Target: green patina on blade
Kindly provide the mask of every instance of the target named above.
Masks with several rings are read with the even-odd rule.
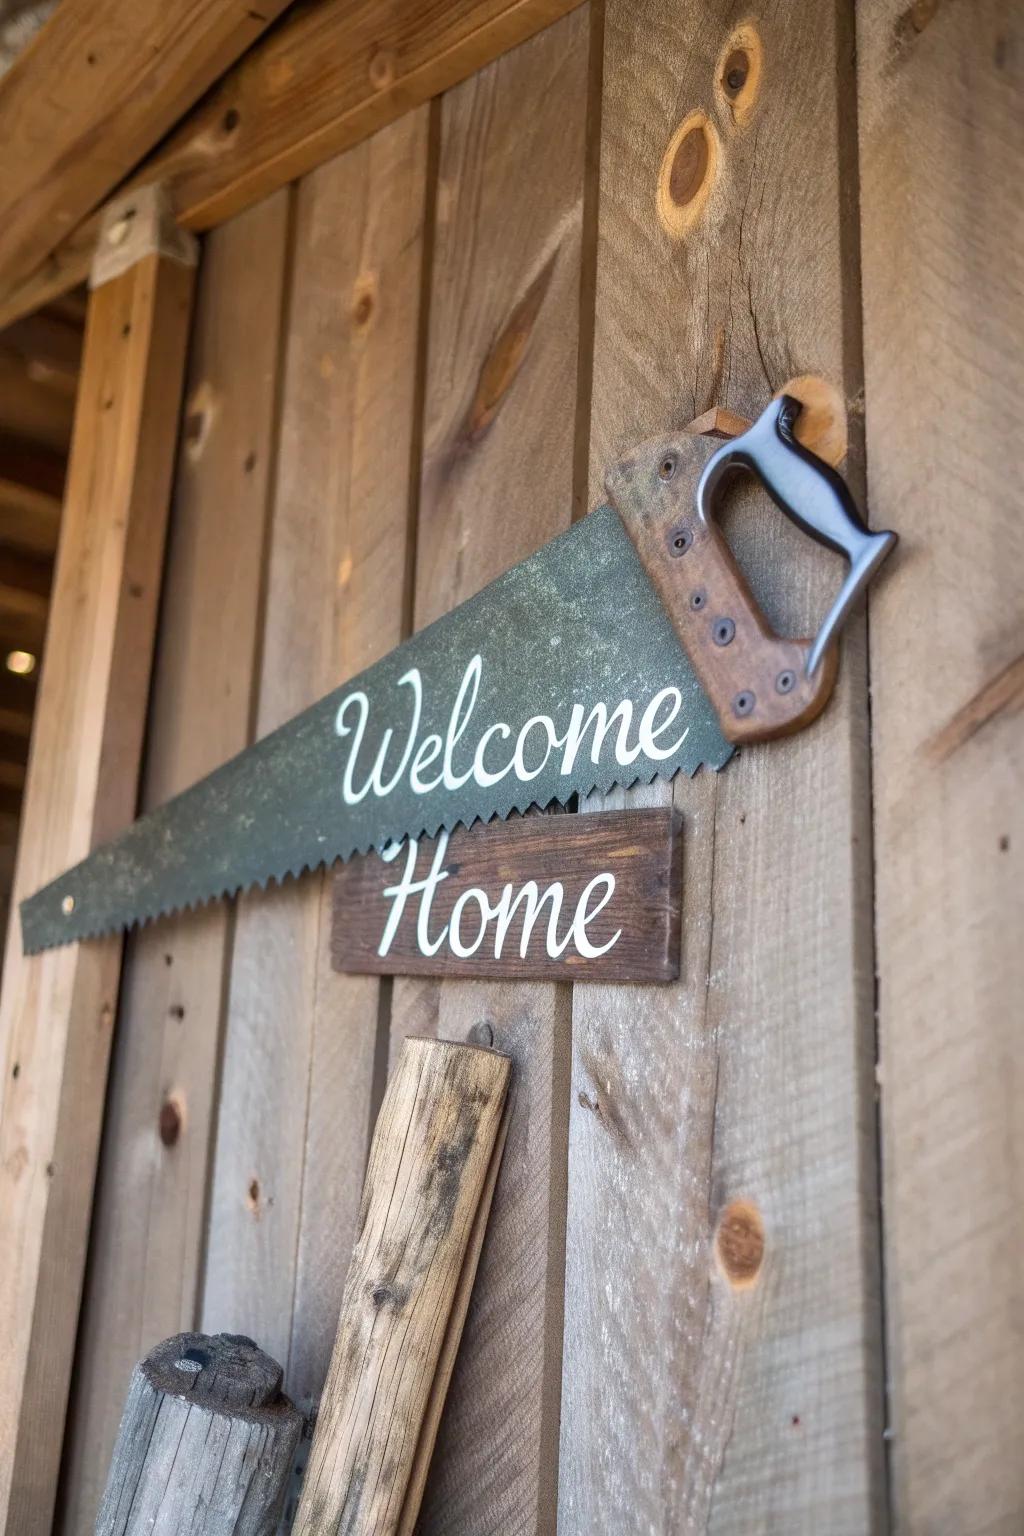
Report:
[[[614,509],[602,505],[560,537],[365,671],[132,827],[22,904],[23,941],[27,952],[109,932],[402,839],[567,800],[572,796],[723,766],[733,752]],[[442,771],[443,747],[431,759],[426,738],[450,736],[452,712],[469,665],[479,655],[479,688],[450,752],[449,771],[457,779],[471,770],[476,746],[488,727],[507,724],[508,736],[493,732],[480,759],[489,775],[510,763],[520,730],[534,717],[548,717],[554,730],[537,723],[524,741],[521,765],[530,776],[525,782],[511,770],[497,782],[415,790],[410,771],[421,750],[418,781],[429,784]],[[381,781],[398,780],[386,795],[370,790],[355,804],[346,804],[343,787],[363,706],[355,694],[365,694],[365,728],[350,780],[357,791],[366,783],[389,728]],[[679,689],[682,707],[670,722],[670,699],[648,713],[649,741],[660,751],[682,739],[668,758],[637,750],[631,762],[619,761],[639,747],[638,723],[664,689]],[[568,772],[564,746],[550,744],[569,730],[576,705],[576,721],[591,721]],[[412,751],[406,751],[415,698],[410,669],[422,675],[422,712]],[[604,734],[594,730],[590,713],[601,705],[613,719]],[[614,712],[624,700],[632,704],[626,737]],[[340,706],[347,700],[344,737],[336,729]]]

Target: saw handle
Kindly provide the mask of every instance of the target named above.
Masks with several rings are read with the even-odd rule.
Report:
[[[859,595],[898,539],[892,531],[870,532],[858,512],[846,483],[832,467],[815,456],[794,437],[793,426],[802,404],[794,397],[783,395],[772,401],[750,428],[718,449],[707,462],[697,486],[697,514],[708,524],[716,488],[731,470],[742,466],[752,471],[783,513],[811,538],[847,557],[851,568],[809,651],[806,667],[808,677],[816,672],[828,647],[840,631]]]
[[[872,534],[862,521],[841,478],[794,439],[792,427],[801,403],[784,395],[772,401],[756,422],[703,459],[706,440],[685,433],[642,445],[609,473],[607,484],[613,502],[729,740],[737,744],[764,741],[802,729],[821,713],[832,693],[837,669],[836,635],[860,592],[897,539],[891,532]],[[751,471],[790,519],[810,536],[847,556],[851,568],[814,641],[778,637],[766,620],[714,517],[715,493],[728,474],[741,468]]]

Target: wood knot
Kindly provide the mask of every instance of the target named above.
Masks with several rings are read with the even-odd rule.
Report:
[[[368,71],[369,81],[374,90],[381,91],[388,89],[394,84],[397,70],[397,57],[391,49],[376,48],[371,56]]]
[[[375,312],[377,295],[377,284],[374,275],[367,274],[360,277],[354,286],[351,310],[351,317],[354,329],[359,333],[367,331]]]
[[[168,1148],[174,1147],[179,1139],[183,1118],[180,1104],[174,1097],[168,1097],[161,1106],[158,1119],[158,1130],[161,1143]]]
[[[832,467],[837,467],[846,456],[848,444],[848,425],[846,404],[842,391],[824,376],[801,375],[788,380],[775,395],[785,394],[799,400],[802,408],[795,422],[794,435],[801,444]]]
[[[759,98],[763,67],[763,47],[759,33],[752,23],[745,22],[733,30],[720,53],[715,78],[716,91],[721,106],[735,126],[742,126],[749,120]]]
[[[231,107],[225,111],[221,121],[222,131],[227,138],[236,132],[240,123],[240,114],[237,108]]]
[[[495,337],[481,367],[476,388],[460,437],[462,446],[472,446],[480,440],[492,425],[509,394],[525,360],[531,339],[553,276],[558,254],[557,246],[528,284]]]
[[[187,459],[192,463],[196,463],[201,459],[213,423],[215,412],[215,395],[211,385],[204,381],[198,385],[192,394],[186,407],[183,429],[183,437]]]
[[[718,159],[718,142],[715,130],[705,114],[700,110],[689,113],[675,131],[664,154],[658,180],[656,203],[660,223],[671,238],[680,239],[695,225],[705,209],[716,175]]]
[[[755,1284],[762,1264],[765,1242],[764,1226],[757,1208],[751,1202],[740,1199],[730,1203],[720,1217],[715,1237],[715,1252],[718,1264],[728,1283],[736,1290],[749,1289]]]

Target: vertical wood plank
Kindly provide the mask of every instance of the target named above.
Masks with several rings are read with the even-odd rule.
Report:
[[[0,1522],[19,1533],[48,1532],[53,1504],[85,1257],[122,945],[117,937],[25,958],[21,948],[17,902],[131,820],[134,810],[193,282],[192,269],[152,254],[91,294],[46,654],[34,731],[0,1007],[4,1070],[0,1132],[0,1250],[4,1255],[4,1303],[0,1310]]]
[[[845,639],[840,689],[823,721],[799,737],[745,752],[723,772],[673,786],[685,827],[684,971],[680,985],[640,996],[628,987],[575,989],[559,1523],[565,1531],[859,1532],[881,1528],[881,1365],[876,1277],[869,842],[863,637],[857,628]],[[850,403],[860,390],[856,232],[849,195],[854,123],[852,7],[810,7],[738,23],[731,5],[607,0],[591,457],[594,495],[604,465],[642,438],[683,424],[717,403],[751,417],[793,375],[819,373]],[[728,534],[772,621],[786,633],[809,634],[841,575],[837,564],[748,494],[728,515]]]
[[[567,526],[571,517],[590,8],[584,8],[492,65],[444,98],[431,300],[424,461],[417,552],[415,622],[420,627],[456,605]],[[419,1526],[422,1533],[460,1531],[540,1532],[554,1530],[564,1229],[565,1099],[568,1083],[569,989],[547,984],[395,981],[392,1014],[393,1046],[408,1032],[481,1040],[515,1058],[510,1128],[479,1270],[427,1485]]]
[[[1017,441],[1024,382],[1024,225],[1021,214],[1024,16],[1009,4],[903,6],[889,1],[858,10],[867,446],[872,504],[902,533],[904,557],[871,604],[875,830],[884,1197],[894,1526],[900,1532],[1012,1533],[1024,1529],[1024,1469],[1018,1449],[1024,1412],[1024,1270],[1024,1127],[1016,1087],[1024,1068],[1021,1030],[1024,819],[1022,815],[1024,660],[1021,653],[1022,473]]]
[[[70,1535],[93,1528],[133,1367],[161,1339],[194,1328],[197,1313],[226,968],[230,958],[231,910],[218,903],[132,933],[127,942],[65,1458],[60,1528]],[[142,802],[145,809],[161,804],[243,749],[250,737],[269,483],[272,465],[289,201],[281,192],[208,237],[198,292],[155,667]]]
[[[297,187],[295,248],[257,729],[263,735],[392,648],[403,636],[427,144],[427,112],[423,108],[307,178]],[[286,1364],[286,1390],[306,1411],[317,1402],[327,1370],[356,1222],[363,1169],[373,1120],[381,982],[340,976],[330,970],[330,883],[318,872],[240,900],[232,966],[203,1310],[204,1330],[246,1331]]]

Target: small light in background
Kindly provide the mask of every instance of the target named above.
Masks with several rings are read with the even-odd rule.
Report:
[[[13,650],[6,655],[6,667],[8,671],[20,676],[27,676],[35,670],[37,659],[32,653],[22,650]]]

